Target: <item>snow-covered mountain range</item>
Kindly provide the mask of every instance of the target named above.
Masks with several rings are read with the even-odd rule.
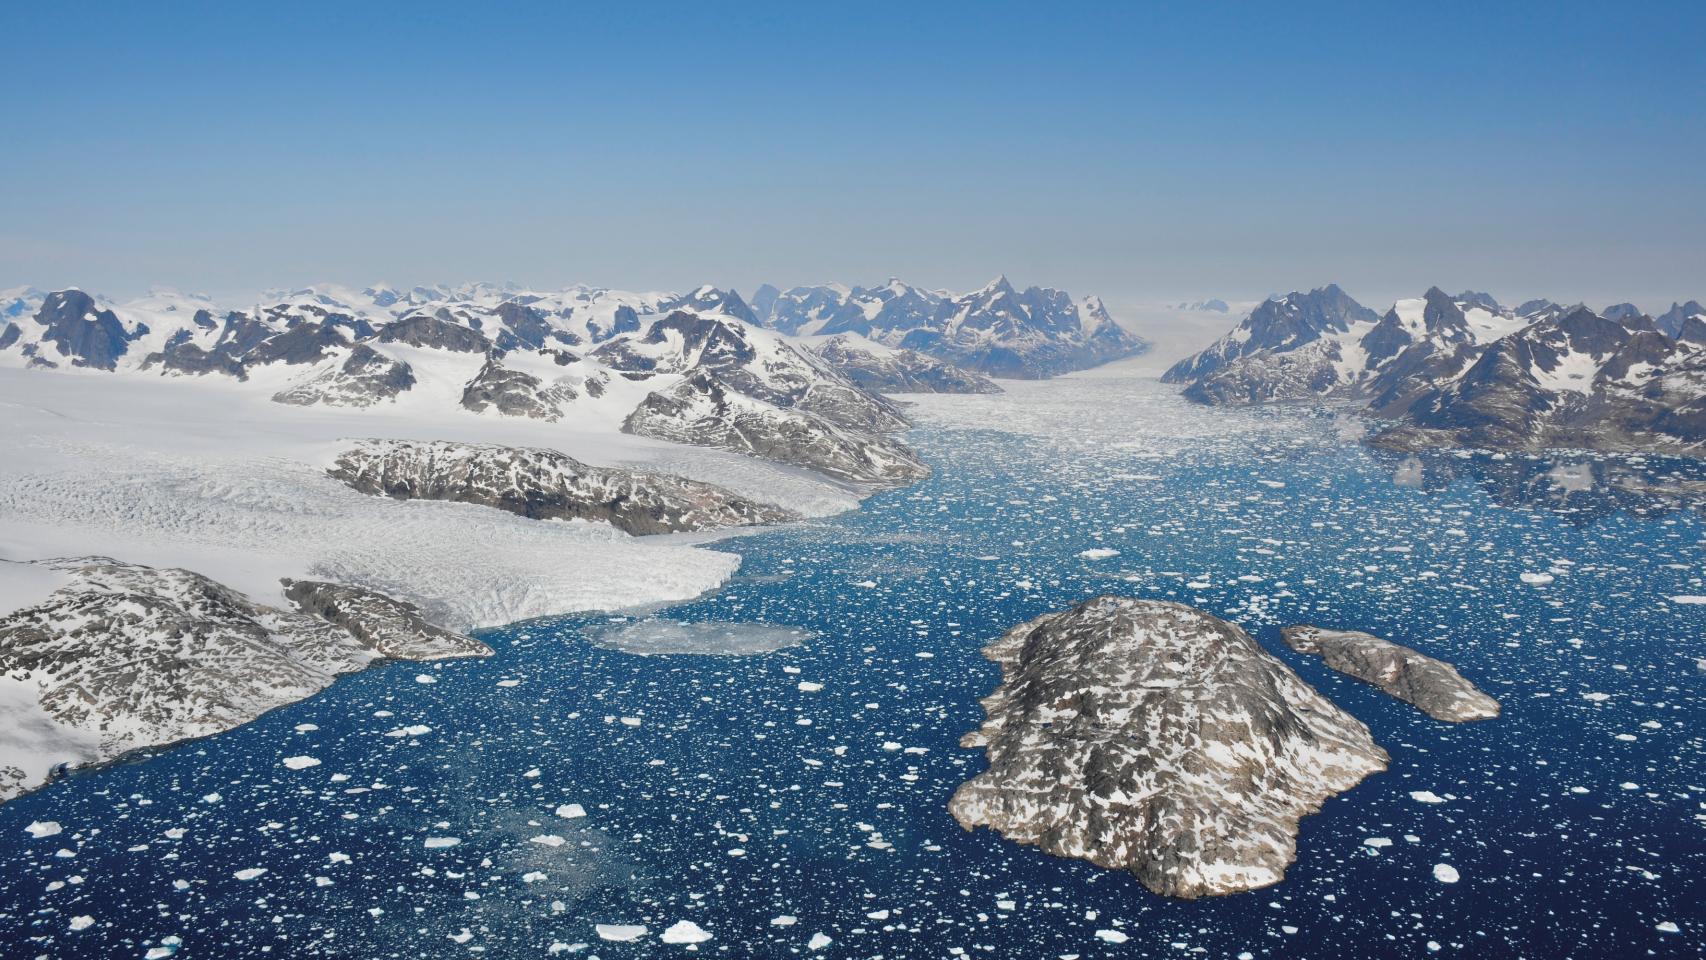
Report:
[[[735,293],[703,288],[684,297],[579,288],[544,295],[481,284],[417,290],[306,288],[249,308],[220,310],[204,299],[161,292],[123,305],[104,304],[78,289],[13,297],[0,339],[0,362],[33,368],[234,379],[291,406],[396,407],[433,417],[462,413],[574,422],[764,457],[825,473],[854,484],[886,484],[923,475],[911,453],[885,435],[909,425],[895,405],[854,383],[817,354],[751,322],[751,312]],[[689,404],[664,405],[662,399],[711,392],[739,396],[740,429],[728,429],[734,411]],[[878,459],[904,466],[862,469],[853,451],[880,447]]]
[[[1186,397],[1208,404],[1242,404],[1334,398],[1365,402],[1368,413],[1387,422],[1374,441],[1393,448],[1464,447],[1535,450],[1558,447],[1698,453],[1706,450],[1706,311],[1693,301],[1652,319],[1626,303],[1600,311],[1538,299],[1507,308],[1485,293],[1447,294],[1435,287],[1378,315],[1333,286],[1266,300],[1221,340],[1167,370],[1165,381],[1186,384]]]
[[[998,377],[1029,379],[1049,377],[1142,353],[1149,345],[1114,322],[1100,299],[1092,296],[1076,300],[1063,291],[1033,286],[1019,291],[1002,275],[979,290],[959,295],[915,287],[894,279],[879,287],[848,287],[834,284],[796,287],[783,291],[766,284],[755,293],[752,308],[758,323],[789,334],[829,336],[851,333],[891,347],[914,350],[961,367]]]
[[[253,304],[232,308],[199,296],[160,291],[117,305],[79,291],[0,290],[0,366],[142,375],[230,378],[288,405],[364,408],[380,405],[432,415],[454,411],[590,424],[680,443],[715,447],[815,470],[847,483],[884,485],[918,478],[924,472],[910,452],[886,436],[909,423],[880,392],[983,392],[999,388],[962,365],[1006,376],[1043,377],[1139,352],[1145,344],[1113,322],[1098,300],[1037,288],[1017,292],[1003,278],[963,297],[891,283],[883,288],[762,288],[757,312],[734,291],[704,286],[686,294],[624,292],[583,286],[543,292],[491,284],[411,288],[318,286],[264,294]]]

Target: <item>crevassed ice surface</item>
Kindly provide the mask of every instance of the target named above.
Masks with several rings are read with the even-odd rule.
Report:
[[[1662,487],[1691,479],[1678,464],[1571,460],[1564,490],[1554,464],[1446,456],[1415,466],[1357,447],[1344,420],[1282,411],[1239,413],[1186,407],[1161,386],[1111,377],[1016,385],[1006,396],[928,398],[912,438],[937,470],[926,484],[872,498],[860,512],[722,543],[745,562],[721,591],[657,614],[685,623],[763,623],[817,634],[797,644],[755,656],[635,656],[588,642],[615,618],[580,613],[482,633],[498,653],[488,660],[395,665],[341,680],[325,693],[231,733],[63,782],[0,808],[0,956],[340,956],[344,957],[575,956],[883,957],[1400,956],[1699,956],[1706,930],[1706,772],[1701,767],[1706,613],[1700,519],[1686,510],[1636,510],[1582,487],[1583,470]],[[1299,860],[1276,888],[1186,904],[1149,895],[1133,878],[957,828],[944,806],[955,785],[982,767],[982,753],[956,748],[998,675],[977,649],[1012,624],[1102,591],[1185,601],[1241,624],[1329,697],[1369,724],[1393,764],[1302,822]],[[1449,660],[1505,706],[1499,720],[1451,726],[1283,648],[1276,628],[1294,621],[1365,630]]]

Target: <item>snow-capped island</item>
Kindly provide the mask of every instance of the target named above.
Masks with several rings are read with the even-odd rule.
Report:
[[[988,719],[961,744],[986,749],[989,768],[958,787],[948,810],[967,830],[986,825],[1019,844],[1034,844],[1047,853],[1129,871],[1155,893],[1185,898],[1234,893],[1277,884],[1294,858],[1299,818],[1320,809],[1326,799],[1385,769],[1389,759],[1364,724],[1332,704],[1238,627],[1180,603],[1102,596],[1017,626],[983,649],[1002,668],[1002,684],[982,702]]]

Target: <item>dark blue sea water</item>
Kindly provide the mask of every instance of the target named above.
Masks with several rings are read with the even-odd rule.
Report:
[[[660,613],[681,621],[765,622],[815,631],[809,642],[755,657],[639,656],[591,646],[582,631],[610,623],[606,615],[541,620],[486,633],[494,658],[374,669],[235,732],[64,782],[0,808],[0,956],[204,958],[530,956],[928,957],[1371,956],[1578,957],[1699,956],[1706,941],[1706,671],[1706,607],[1670,599],[1705,595],[1700,518],[1622,496],[1615,477],[1653,474],[1650,462],[1589,462],[1601,492],[1561,493],[1544,464],[1454,457],[1428,462],[1423,487],[1394,484],[1395,460],[1336,437],[1329,420],[1121,443],[1117,429],[1077,439],[933,426],[912,436],[937,469],[930,482],[873,498],[859,512],[724,543],[744,558],[739,576],[718,593]],[[1393,764],[1303,822],[1298,860],[1280,886],[1187,903],[1155,897],[1129,877],[959,829],[944,802],[983,758],[956,745],[998,677],[977,649],[1014,623],[1101,592],[1183,600],[1238,623],[1373,730]],[[1505,705],[1496,721],[1450,726],[1282,648],[1277,626],[1297,622],[1368,630],[1451,660]],[[694,946],[662,942],[662,932],[685,919],[712,935]],[[601,940],[595,924],[645,926],[634,942]],[[63,823],[61,835],[33,840],[24,828],[36,819]],[[297,771],[281,762],[297,755],[322,761]]]

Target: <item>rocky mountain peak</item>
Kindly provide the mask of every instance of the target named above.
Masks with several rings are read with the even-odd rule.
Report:
[[[118,358],[124,355],[131,340],[148,332],[146,325],[138,324],[134,331],[128,330],[111,310],[101,309],[92,297],[81,290],[73,288],[47,294],[35,316],[35,322],[45,328],[40,341],[56,345],[60,354],[76,366],[107,370],[115,369]],[[44,365],[53,366],[53,361],[38,354],[37,360]]]

